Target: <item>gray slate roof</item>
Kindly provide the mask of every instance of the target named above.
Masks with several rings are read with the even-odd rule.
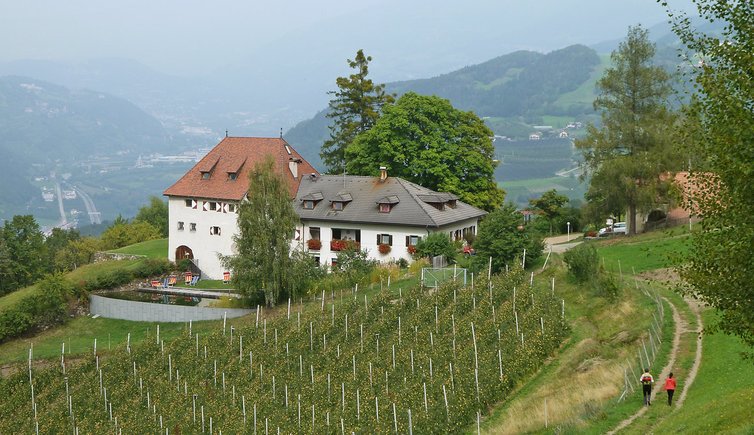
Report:
[[[302,179],[294,203],[294,207],[301,220],[315,220],[339,222],[405,225],[438,228],[460,221],[483,216],[486,212],[457,199],[455,208],[447,207],[440,211],[429,203],[453,201],[458,197],[449,193],[439,193],[397,177],[389,177],[382,183],[378,177],[360,176],[325,175],[316,177],[305,175]],[[313,209],[303,209],[303,199],[310,200],[322,196]],[[349,199],[342,210],[332,210],[331,201],[343,201],[345,197]],[[379,212],[379,203],[393,204],[390,213]]]

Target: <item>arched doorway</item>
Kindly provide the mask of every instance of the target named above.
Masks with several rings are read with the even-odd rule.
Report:
[[[185,259],[194,259],[192,249],[184,245],[181,245],[176,249],[175,256],[176,261],[179,261]]]

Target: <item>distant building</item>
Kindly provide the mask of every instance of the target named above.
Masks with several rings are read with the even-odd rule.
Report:
[[[541,138],[541,133],[533,133],[529,135],[529,140],[540,140]]]
[[[559,138],[567,138],[569,137],[568,133],[564,130],[562,131],[560,131],[558,135]]]

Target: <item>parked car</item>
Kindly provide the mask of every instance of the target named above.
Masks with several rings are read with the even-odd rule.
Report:
[[[619,235],[617,234],[623,235],[627,234],[627,229],[626,222],[618,222],[611,226],[605,227],[600,229],[598,233],[598,237],[605,237],[613,235]]]

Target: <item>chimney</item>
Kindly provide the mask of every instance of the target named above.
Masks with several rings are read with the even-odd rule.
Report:
[[[387,168],[384,166],[380,166],[380,182],[385,182],[388,176],[387,172]]]

